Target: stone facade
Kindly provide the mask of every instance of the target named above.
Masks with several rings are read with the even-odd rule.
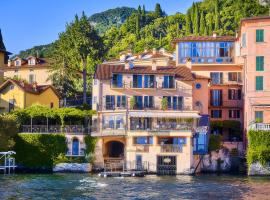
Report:
[[[92,171],[92,165],[88,163],[60,163],[53,167],[53,172],[82,172],[87,173]]]
[[[254,163],[252,163],[249,168],[248,173],[248,175],[261,175],[265,176],[265,175],[269,176],[270,174],[270,163],[269,163],[265,166],[262,165],[258,162]]]

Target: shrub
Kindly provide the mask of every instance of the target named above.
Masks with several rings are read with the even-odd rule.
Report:
[[[14,146],[14,137],[18,132],[18,124],[16,123],[16,119],[14,116],[4,115],[2,116],[0,116],[0,151],[3,151],[12,150],[13,146]]]
[[[94,152],[97,140],[97,139],[96,137],[86,136],[85,135],[84,140],[86,146],[85,153],[87,154],[92,153]]]
[[[269,162],[270,162],[270,132],[268,131],[258,131],[250,130],[248,134],[248,138],[249,144],[247,154],[247,158],[248,166],[255,162],[259,162],[260,164],[265,165]]]
[[[166,97],[162,99],[161,104],[162,110],[167,110],[168,108],[168,98]]]
[[[209,152],[214,151],[215,151],[221,148],[222,136],[220,135],[210,135],[209,142],[209,148],[208,146]]]
[[[86,157],[70,157],[65,155],[65,154],[62,153],[60,154],[55,158],[54,157],[53,164],[55,165],[61,163],[84,163],[88,161],[84,158]]]
[[[16,152],[16,162],[20,165],[24,167],[31,168],[53,168],[54,160],[61,154],[65,154],[67,149],[66,140],[65,136],[62,134],[28,134],[20,133],[15,138],[15,144],[14,149]]]

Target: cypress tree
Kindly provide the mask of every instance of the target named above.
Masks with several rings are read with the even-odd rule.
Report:
[[[215,0],[215,30],[218,30],[220,26],[219,23],[219,0]]]
[[[0,50],[6,50],[3,40],[1,30],[0,28]]]
[[[141,6],[139,4],[138,9],[138,14],[141,15],[142,13]]]
[[[186,28],[185,26],[186,31],[186,35],[188,35],[192,34],[192,27],[191,16],[190,12],[187,12],[186,17]]]
[[[198,35],[199,33],[199,12],[197,4],[195,6],[194,16],[193,27],[194,30],[193,31],[195,35]]]
[[[206,23],[205,19],[204,14],[205,13],[201,12],[200,23],[200,35],[207,35],[206,27]]]
[[[160,32],[159,39],[159,47],[162,47],[162,36]]]
[[[144,26],[146,22],[146,16],[145,5],[143,5],[142,14],[141,18],[142,24],[142,26]]]
[[[136,17],[136,35],[139,40],[140,37],[140,18],[138,14]]]
[[[155,9],[155,13],[154,11],[156,17],[159,18],[163,16],[163,12],[159,3],[156,3]]]

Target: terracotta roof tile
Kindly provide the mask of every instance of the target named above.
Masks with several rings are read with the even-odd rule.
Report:
[[[158,65],[157,70],[152,70],[152,66],[136,66],[131,69],[125,69],[125,65],[112,65],[102,64],[97,66],[94,77],[98,79],[104,80],[108,79],[107,80],[111,78],[113,73],[137,74],[162,74],[175,75],[177,79],[178,78],[185,81],[193,81],[194,79],[193,74],[192,74],[190,69],[186,67],[182,66],[181,67],[169,66],[159,66]]]

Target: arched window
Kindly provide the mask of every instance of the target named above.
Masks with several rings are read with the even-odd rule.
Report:
[[[72,141],[72,155],[79,155],[79,140],[76,138],[75,137]]]

